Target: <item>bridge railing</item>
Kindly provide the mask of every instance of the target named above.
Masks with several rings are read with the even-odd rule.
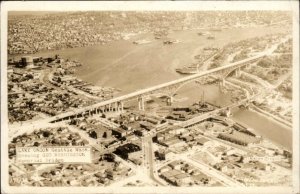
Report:
[[[103,107],[103,106],[126,100],[126,99],[133,98],[149,93],[154,92],[160,89],[173,85],[196,79],[203,76],[208,75],[230,68],[235,67],[233,66],[245,65],[245,63],[250,62],[257,59],[265,56],[265,54],[259,54],[261,55],[254,56],[225,66],[219,67],[209,70],[192,75],[168,82],[158,85],[144,89],[128,94],[108,100],[100,102],[96,104],[86,107],[70,112],[63,113],[59,115],[49,118],[50,122],[72,116],[73,115],[79,114],[83,112],[88,111],[92,109]]]

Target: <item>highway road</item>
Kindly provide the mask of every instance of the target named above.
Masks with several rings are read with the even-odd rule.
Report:
[[[236,187],[237,186],[242,187],[246,187],[243,184],[229,177],[223,173],[207,165],[202,162],[197,161],[189,158],[187,157],[182,157],[182,159],[186,161],[199,168],[203,172],[206,174],[216,178],[222,182],[232,187]]]
[[[253,98],[254,98],[258,95],[254,95],[249,98],[249,99],[247,98],[240,101],[236,103],[231,104],[227,106],[217,109],[207,113],[202,114],[198,116],[192,118],[186,121],[181,122],[179,123],[174,124],[177,125],[184,127],[188,127],[192,125],[196,124],[204,120],[217,115],[222,111],[227,109],[227,108],[231,109],[235,107],[239,106],[245,103]]]
[[[146,162],[145,166],[147,167],[148,173],[147,173],[153,181],[155,181],[158,185],[163,186],[167,185],[167,184],[160,180],[156,172],[154,157],[154,153],[152,147],[152,136],[147,136],[143,138],[142,139],[144,146],[145,152],[145,162]]]
[[[178,79],[151,87],[137,91],[118,97],[97,103],[96,104],[81,108],[67,112],[59,114],[59,115],[48,118],[41,121],[33,121],[33,125],[38,125],[42,123],[46,123],[53,122],[57,120],[82,113],[91,110],[98,108],[103,107],[106,105],[112,104],[118,102],[124,101],[129,99],[144,95],[148,93],[151,93],[160,89],[169,87],[177,84],[182,83],[200,78],[201,77],[222,71],[223,71],[229,68],[239,67],[244,65],[249,62],[257,60],[267,55],[268,55],[272,54],[279,44],[288,40],[288,36],[287,38],[283,40],[279,43],[274,45],[269,49],[256,55],[230,64],[225,66],[223,66],[195,74]]]
[[[93,105],[77,109],[77,110],[66,112],[50,118],[46,119],[47,122],[52,122],[56,120],[62,119],[67,117],[85,112],[91,110],[101,107],[104,107],[105,105],[114,104],[114,103],[123,101],[140,96],[147,94],[149,94],[158,90],[172,86],[178,84],[197,79],[201,77],[213,74],[218,72],[223,71],[229,68],[239,67],[244,65],[249,62],[257,60],[267,55],[269,53],[274,51],[270,51],[268,50],[266,51],[258,54],[258,55],[244,59],[240,61],[232,63],[229,65],[223,66],[195,74],[178,79],[151,87],[137,91],[118,97],[97,103]],[[276,50],[277,46],[276,44],[276,47],[271,49]]]

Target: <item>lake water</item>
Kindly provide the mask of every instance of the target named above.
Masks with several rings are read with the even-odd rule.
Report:
[[[195,62],[194,56],[198,54],[202,48],[208,46],[221,47],[229,43],[258,36],[262,36],[271,33],[284,32],[285,29],[274,27],[252,27],[254,28],[234,29],[227,29],[220,32],[213,32],[215,40],[208,40],[206,36],[200,36],[196,33],[202,31],[200,30],[177,31],[168,35],[183,42],[170,45],[163,45],[162,40],[155,40],[152,34],[147,34],[139,35],[129,40],[123,40],[112,42],[106,45],[89,46],[82,48],[74,48],[55,51],[48,51],[35,54],[33,56],[52,56],[57,53],[64,58],[76,59],[84,64],[76,73],[79,78],[95,84],[120,88],[125,94],[133,91],[173,80],[182,76],[175,71],[176,68]],[[138,45],[131,43],[135,40],[141,39],[148,39],[153,41],[148,44]]]
[[[248,127],[254,129],[256,133],[266,138],[290,151],[292,150],[292,129],[284,125],[280,124],[275,121],[268,118],[254,111],[243,109],[232,110],[233,115],[231,118],[237,122],[244,124]],[[180,90],[178,95],[175,96],[175,100],[181,98],[188,97],[188,99],[180,103],[180,105],[189,105],[200,100],[203,90],[204,92],[204,97],[205,101],[218,105],[224,106],[225,105],[231,104],[231,98],[229,94],[222,93],[217,85],[208,85],[202,86],[195,84],[189,84],[189,86],[185,87]]]
[[[292,151],[292,144],[293,146],[292,137],[292,129],[276,122],[261,115],[256,112],[249,110],[244,110],[240,109],[235,112],[233,112],[233,120],[243,123],[255,130],[257,133],[264,137],[266,137],[277,144],[282,146],[288,150]]]
[[[106,45],[100,45],[77,48],[64,49],[56,51],[48,51],[35,54],[32,56],[53,56],[58,53],[61,57],[80,61],[84,65],[77,69],[76,74],[79,78],[97,85],[114,87],[122,90],[121,95],[176,79],[183,76],[177,73],[175,69],[195,62],[194,56],[198,54],[202,48],[208,46],[221,47],[228,43],[258,36],[262,36],[270,33],[285,32],[286,29],[275,27],[252,27],[254,28],[234,29],[228,29],[221,32],[213,32],[216,40],[209,40],[204,36],[196,35],[200,30],[178,31],[168,35],[183,42],[171,45],[163,45],[162,40],[155,40],[152,34],[147,34],[139,35],[129,40],[123,40],[112,42]],[[292,132],[272,121],[254,112],[248,111],[240,110],[235,112],[233,118],[238,121],[248,125],[257,131],[262,135],[287,148],[292,148]],[[224,94],[219,91],[218,86],[200,86],[193,83],[187,85],[179,90],[174,100],[188,99],[180,103],[187,105],[200,100],[203,91],[205,91],[205,100],[218,105],[227,104],[231,101],[229,94]],[[132,41],[141,39],[147,39],[153,41],[149,44],[137,45],[133,44]]]

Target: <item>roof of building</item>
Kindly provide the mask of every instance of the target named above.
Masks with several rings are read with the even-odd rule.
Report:
[[[177,138],[175,139],[169,139],[164,142],[164,144],[169,145],[167,146],[173,145],[178,143],[182,143],[180,142],[185,143],[183,142]]]
[[[113,131],[121,133],[125,133],[127,131],[125,130],[124,129],[119,127],[120,128],[116,128],[112,129]]]
[[[209,139],[202,137],[195,139],[196,142],[202,144],[207,143],[205,142],[211,141]]]
[[[191,177],[195,180],[200,180],[208,178],[208,176],[202,173],[198,174]]]
[[[181,164],[179,160],[175,160],[177,161],[174,161],[168,164],[169,166],[174,167],[178,165],[182,165]]]
[[[254,143],[259,141],[259,138],[257,138],[253,136],[248,135],[244,133],[233,130],[231,133],[226,133],[220,134],[220,136],[224,136],[223,137],[235,140],[244,142],[248,144],[250,143]]]
[[[186,136],[182,138],[186,140],[184,141],[190,141],[194,139],[194,137],[190,136]]]
[[[139,122],[141,126],[144,126],[150,128],[154,127],[155,126],[151,123],[147,121],[141,121]]]
[[[167,171],[162,173],[163,176],[168,177],[168,178],[173,177],[177,175],[183,173],[180,171],[175,169],[173,170]]]
[[[189,176],[189,174],[184,173],[180,173],[182,174],[175,175],[175,178],[180,179],[188,178]]]

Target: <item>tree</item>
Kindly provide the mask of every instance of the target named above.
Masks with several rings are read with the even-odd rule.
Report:
[[[259,61],[257,65],[265,68],[271,67],[273,63],[271,59],[267,58],[263,58],[263,59]]]
[[[45,137],[49,137],[50,136],[50,132],[48,131],[43,131],[43,136]]]
[[[90,134],[90,137],[97,139],[97,133],[94,131],[93,130]]]

